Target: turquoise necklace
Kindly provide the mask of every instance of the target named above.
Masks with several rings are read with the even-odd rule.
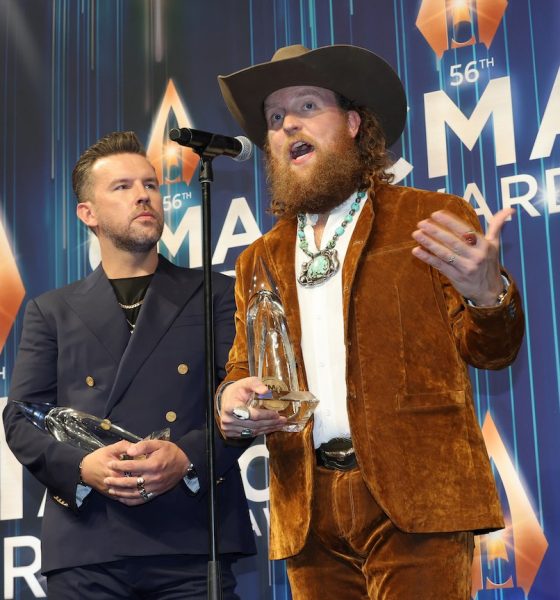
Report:
[[[335,248],[337,241],[344,233],[348,224],[352,221],[354,216],[361,206],[361,202],[366,196],[366,191],[359,191],[351,205],[349,212],[344,218],[341,224],[337,227],[331,240],[326,244],[325,248],[315,253],[309,252],[309,245],[305,235],[306,215],[300,212],[297,217],[298,221],[298,226],[297,233],[300,249],[311,259],[301,265],[301,273],[298,278],[298,282],[303,286],[307,287],[311,287],[322,284],[336,273],[340,266],[337,250]]]

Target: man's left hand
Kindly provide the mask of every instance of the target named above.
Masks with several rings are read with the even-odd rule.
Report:
[[[448,211],[437,211],[428,218],[418,223],[418,228],[411,236],[421,245],[412,249],[414,256],[442,272],[460,294],[478,306],[493,306],[504,287],[500,271],[499,254],[499,236],[505,221],[511,217],[515,212],[512,208],[499,210],[489,222],[486,235],[473,231],[472,226]]]
[[[109,489],[109,493],[117,500],[129,506],[139,505],[151,500],[171,489],[180,482],[187,471],[190,461],[184,452],[175,443],[159,440],[145,440],[129,446],[125,452],[130,459],[111,462],[110,467],[115,471],[122,472],[123,477],[109,477],[105,479],[105,483]]]

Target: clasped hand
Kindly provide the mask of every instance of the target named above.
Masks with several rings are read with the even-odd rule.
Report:
[[[175,443],[161,440],[145,440],[134,444],[126,441],[122,441],[97,450],[85,457],[82,466],[82,478],[85,484],[90,486],[99,492],[129,506],[139,505],[166,492],[175,486],[184,476],[191,461]]]

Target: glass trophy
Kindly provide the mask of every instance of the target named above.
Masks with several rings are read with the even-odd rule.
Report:
[[[93,415],[67,407],[60,407],[49,404],[44,404],[21,402],[14,402],[18,407],[32,423],[40,429],[49,433],[57,440],[90,452],[102,447],[124,440],[134,443],[149,439],[170,440],[170,429],[166,428],[160,431],[155,431],[144,439],[114,424],[108,419],[102,419]]]
[[[297,432],[302,431],[319,402],[311,392],[299,390],[294,352],[289,338],[284,308],[279,297],[276,286],[263,260],[259,258],[256,266],[249,297],[246,325],[247,333],[248,359],[250,375],[258,377],[270,389],[267,393],[254,396],[249,405],[276,411],[287,418],[287,423],[282,431]]]

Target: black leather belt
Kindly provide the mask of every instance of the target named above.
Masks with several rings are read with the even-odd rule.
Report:
[[[351,438],[334,438],[320,445],[316,450],[316,459],[318,465],[326,468],[346,471],[353,469],[357,466],[357,463]]]

